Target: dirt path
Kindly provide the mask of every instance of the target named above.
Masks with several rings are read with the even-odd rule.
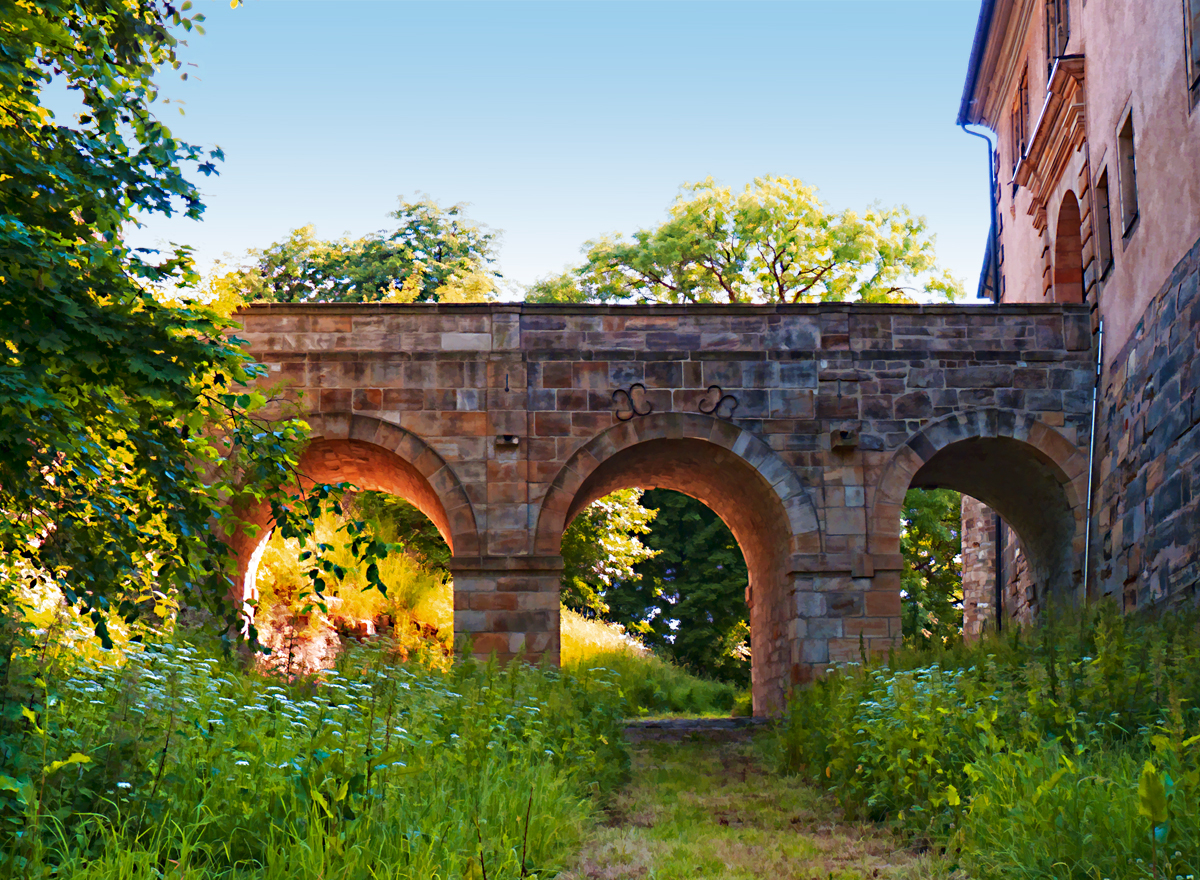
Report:
[[[830,797],[805,784],[776,776],[764,767],[750,730],[702,732],[633,730],[633,780],[611,803],[605,823],[589,836],[576,864],[560,880],[623,880],[635,878],[662,880],[789,878],[796,880],[850,880],[855,877],[906,880],[947,877],[947,868],[941,860],[912,852],[884,830],[844,820]]]

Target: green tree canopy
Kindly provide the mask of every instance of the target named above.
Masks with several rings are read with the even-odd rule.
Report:
[[[16,588],[34,578],[55,580],[68,600],[92,611],[98,634],[107,641],[103,611],[113,606],[132,617],[145,602],[147,586],[206,596],[217,609],[228,610],[227,549],[218,535],[231,532],[244,505],[275,496],[292,475],[307,428],[296,420],[258,421],[251,413],[265,398],[248,385],[265,372],[249,361],[216,312],[161,302],[164,293],[197,282],[187,247],[166,253],[128,247],[121,232],[140,215],[182,213],[198,220],[204,207],[185,171],[213,174],[220,149],[205,150],[176,139],[155,115],[155,74],[164,67],[180,68],[178,32],[200,31],[201,17],[162,0],[0,2],[0,605],[11,611]],[[44,103],[51,88],[77,94],[81,109],[70,118],[58,118]],[[275,505],[276,520],[290,533],[313,509]]]
[[[498,235],[469,220],[461,203],[444,208],[428,197],[412,202],[401,199],[398,209],[388,216],[398,221],[397,228],[355,239],[319,240],[312,225],[295,228],[286,239],[259,250],[250,250],[246,267],[218,274],[213,280],[213,292],[220,298],[230,290],[246,302],[375,302],[480,301],[492,298],[500,275],[493,267]]]
[[[609,609],[607,617],[639,635],[649,646],[702,675],[743,684],[749,682],[749,629],[745,599],[748,576],[743,556],[731,531],[715,513],[698,500],[678,492],[656,489],[644,492],[641,504],[658,512],[643,541],[652,554],[634,567],[635,577],[617,579],[602,592]]]
[[[639,579],[635,566],[655,556],[655,551],[644,544],[639,537],[650,532],[657,511],[642,506],[643,490],[628,489],[617,491],[593,503],[580,512],[564,532],[561,547],[564,565],[562,603],[588,617],[607,617],[612,610],[607,597]]]
[[[902,589],[905,595],[902,619],[903,634],[906,644],[925,647],[935,644],[950,644],[961,639],[963,621],[961,547],[961,494],[950,489],[908,490],[902,511],[901,546],[906,565],[902,575]]]
[[[224,394],[252,373],[241,353],[202,310],[168,308],[155,299],[152,288],[194,280],[187,249],[165,255],[126,247],[120,233],[138,212],[201,216],[199,193],[183,174],[186,165],[211,174],[220,151],[205,151],[175,139],[151,111],[156,94],[151,74],[162,65],[180,66],[171,26],[194,28],[201,15],[188,21],[165,2],[4,3],[0,24],[0,345],[0,554],[55,576],[70,598],[101,606],[155,559],[159,577],[184,583],[201,576],[200,558],[210,551],[207,524],[215,499],[193,467],[219,455],[199,430],[207,407],[231,403]],[[52,82],[78,94],[83,110],[71,120],[57,118],[42,102]]]
[[[530,302],[634,301],[668,303],[786,303],[832,301],[894,302],[911,300],[917,292],[952,299],[961,292],[961,284],[935,266],[934,237],[927,232],[925,219],[912,216],[906,208],[872,207],[863,212],[829,210],[818,198],[815,190],[795,178],[763,176],[737,194],[709,179],[683,186],[663,225],[638,231],[630,238],[611,236],[586,243],[586,263],[574,271],[536,283],[527,294]]]

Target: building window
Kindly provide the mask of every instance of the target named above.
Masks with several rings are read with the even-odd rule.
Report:
[[[1200,0],[1184,0],[1186,62],[1187,78],[1191,94],[1194,102],[1200,90]]]
[[[1046,0],[1046,31],[1048,70],[1052,70],[1055,59],[1067,53],[1067,46],[1070,34],[1069,21],[1069,0]]]
[[[1118,167],[1121,207],[1122,233],[1125,238],[1131,233],[1138,217],[1138,206],[1135,155],[1135,143],[1132,111],[1126,117],[1119,130],[1117,138]]]
[[[1028,65],[1021,74],[1011,113],[1012,169],[1015,175],[1016,167],[1024,156],[1028,146],[1028,124],[1029,110]],[[1014,195],[1018,186],[1014,182],[1013,191]]]
[[[1106,167],[1101,173],[1098,179],[1094,190],[1096,205],[1096,230],[1097,252],[1099,263],[1099,269],[1098,278],[1103,279],[1113,265],[1113,253],[1110,210],[1109,183]]]

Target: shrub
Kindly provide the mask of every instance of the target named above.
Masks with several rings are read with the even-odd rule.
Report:
[[[894,656],[889,667],[853,667],[836,671],[794,696],[778,737],[780,765],[832,788],[851,814],[888,821],[961,850],[963,860],[979,877],[1054,877],[1181,876],[1200,872],[1200,770],[1200,636],[1194,616],[1175,615],[1158,620],[1126,617],[1107,605],[1066,616],[1056,611],[1041,628],[943,651],[903,652]],[[1155,790],[1162,790],[1157,813],[1145,805]]]

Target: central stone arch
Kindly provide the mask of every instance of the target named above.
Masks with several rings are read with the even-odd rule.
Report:
[[[704,415],[665,413],[640,417],[605,430],[574,453],[551,482],[540,510],[535,540],[538,553],[558,554],[566,525],[588,504],[620,488],[665,488],[688,494],[710,507],[730,528],[743,552],[749,575],[748,601],[751,620],[752,686],[755,715],[768,714],[781,709],[790,682],[791,646],[788,628],[794,616],[788,573],[791,554],[820,552],[820,535],[815,507],[795,473],[760,439],[728,422]]]

